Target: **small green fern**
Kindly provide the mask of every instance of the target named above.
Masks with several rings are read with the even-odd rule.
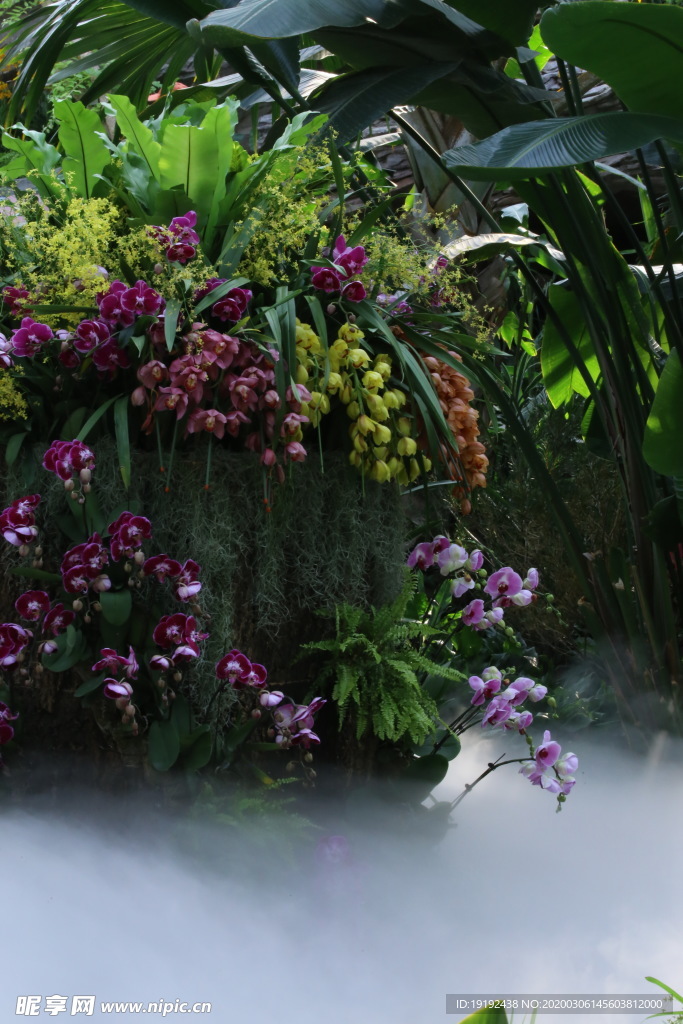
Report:
[[[327,656],[321,666],[319,682],[334,680],[331,696],[338,706],[340,730],[351,706],[355,708],[356,738],[360,739],[369,728],[380,740],[396,742],[408,739],[419,745],[435,730],[438,720],[438,707],[420,684],[423,677],[434,675],[453,681],[461,681],[465,676],[450,666],[437,663],[420,651],[426,640],[439,632],[419,621],[404,618],[414,591],[414,583],[410,579],[401,594],[392,604],[368,611],[346,604],[338,605],[335,610],[336,638],[305,644],[303,650],[324,652]]]

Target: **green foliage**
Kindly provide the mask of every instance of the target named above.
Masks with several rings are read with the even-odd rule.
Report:
[[[331,696],[338,706],[340,730],[351,709],[355,720],[357,740],[370,731],[379,739],[394,742],[410,739],[414,744],[420,744],[435,730],[438,714],[437,705],[422,687],[422,680],[427,673],[458,682],[464,677],[450,666],[436,663],[419,650],[424,639],[437,632],[424,624],[404,617],[413,593],[413,582],[406,585],[396,601],[381,608],[366,610],[346,604],[338,605],[335,611],[335,638],[305,644],[303,650],[325,651],[326,657],[319,675],[320,681],[334,680]]]

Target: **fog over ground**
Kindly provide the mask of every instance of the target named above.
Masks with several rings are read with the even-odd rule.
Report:
[[[3,824],[3,979],[0,1021],[14,1020],[17,995],[94,995],[99,1001],[211,1001],[211,1014],[167,1014],[166,1020],[294,1024],[440,1024],[460,1019],[445,1014],[445,993],[658,994],[643,978],[653,974],[679,990],[683,982],[683,871],[683,745],[660,735],[646,756],[634,754],[592,732],[566,744],[580,755],[578,782],[559,815],[552,796],[530,785],[512,765],[496,771],[467,796],[453,816],[457,824],[442,840],[424,836],[419,815],[395,823],[385,809],[331,812],[320,835],[345,835],[351,851],[337,862],[306,840],[288,861],[275,839],[263,859],[242,858],[220,830],[192,824],[195,851],[188,850],[187,835],[151,798],[131,801],[81,794],[70,808],[25,800],[21,808],[5,812]],[[450,800],[497,755],[523,753],[520,741],[499,735],[494,742],[468,743],[435,795]],[[539,1024],[585,1020],[638,1024],[647,1013],[624,1016],[543,1015]],[[94,1019],[158,1019],[154,1013],[102,1013],[96,1007]],[[44,1019],[86,1019],[66,1011]]]

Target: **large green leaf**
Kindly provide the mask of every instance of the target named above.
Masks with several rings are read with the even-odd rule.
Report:
[[[63,100],[54,103],[54,113],[59,125],[59,139],[65,154],[62,166],[66,180],[72,192],[89,200],[104,168],[110,163],[111,156],[103,140],[98,134],[103,128],[96,111],[85,107],[82,103]]]
[[[329,115],[328,124],[342,144],[354,138],[362,129],[382,116],[393,106],[406,103],[417,93],[455,68],[455,65],[433,64],[420,67],[408,68],[382,68],[360,71],[335,78],[310,98],[315,108]]]
[[[202,32],[207,42],[213,45],[237,47],[249,44],[254,38],[263,39],[283,38],[307,34],[328,25],[343,26],[360,26],[370,21],[390,28],[404,19],[407,12],[400,2],[389,2],[385,0],[346,0],[342,3],[337,0],[289,0],[285,3],[280,0],[243,0],[239,4],[226,10],[214,11],[200,22]]]
[[[168,771],[176,761],[180,752],[180,739],[174,724],[171,720],[153,721],[149,729],[148,749],[149,762],[156,771]]]
[[[677,352],[673,352],[668,358],[661,375],[653,404],[646,426],[643,445],[643,455],[646,461],[655,471],[668,476],[683,476],[683,368]]]
[[[588,398],[590,393],[583,375],[576,361],[569,352],[559,331],[549,316],[544,325],[541,353],[541,364],[544,382],[551,404],[557,408],[569,402],[574,392]],[[588,372],[593,381],[597,381],[600,374],[598,361],[582,307],[573,293],[558,285],[551,285],[548,290],[549,301],[565,328],[569,332],[583,364],[584,372]]]
[[[211,231],[215,226],[218,216],[219,206],[226,194],[226,176],[230,167],[232,152],[232,138],[235,121],[235,107],[229,104],[208,111],[201,125],[169,123],[165,125],[162,138],[159,165],[162,188],[171,189],[180,186],[192,202],[194,210],[207,219],[211,212]]]
[[[463,176],[477,180],[524,179],[554,172],[558,169],[583,163],[639,147],[660,138],[669,138],[683,143],[683,121],[674,118],[615,112],[567,118],[560,118],[513,125],[476,144],[455,147],[443,154],[444,163]]]
[[[541,31],[545,42],[558,56],[577,66],[592,72],[612,86],[619,97],[632,110],[679,117],[681,108],[678,92],[683,76],[683,10],[679,6],[648,3],[616,3],[609,0],[590,0],[590,2],[563,3],[545,12],[541,24]]]
[[[538,0],[470,0],[448,0],[454,7],[480,24],[517,46],[526,44],[532,31],[534,17],[539,6]]]
[[[110,95],[108,99],[115,112],[118,126],[131,148],[145,161],[152,175],[156,180],[160,182],[159,160],[161,149],[160,144],[155,140],[151,129],[140,121],[134,106],[126,96],[120,95]]]

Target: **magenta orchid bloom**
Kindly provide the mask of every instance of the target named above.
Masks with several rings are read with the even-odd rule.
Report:
[[[110,339],[93,351],[93,364],[100,373],[106,373],[112,378],[117,368],[126,369],[131,365],[130,357],[117,343],[114,339]]]
[[[537,747],[534,756],[535,761],[537,766],[542,769],[552,767],[559,758],[561,751],[561,745],[556,741],[552,740],[550,731],[544,731],[543,743]]]
[[[219,439],[224,437],[226,422],[227,424],[226,416],[215,409],[197,409],[190,414],[187,425],[187,433],[193,433],[199,431],[203,431],[214,434]]]
[[[79,474],[83,471],[89,471],[91,474],[95,467],[95,456],[91,449],[82,442],[75,439],[70,442],[54,441],[46,451],[42,461],[42,467],[53,473],[64,481],[70,481],[74,474]],[[88,482],[91,477],[87,477]]]
[[[503,697],[514,707],[521,705],[527,698],[531,690],[534,686],[534,682],[530,678],[524,677],[520,677],[510,683],[503,693]]]
[[[223,321],[237,322],[243,318],[247,307],[253,296],[249,289],[235,288],[229,291],[225,296],[217,301],[212,307],[212,315]]]
[[[217,678],[224,680],[228,680],[235,690],[243,688],[247,685],[246,680],[252,668],[251,662],[244,654],[234,648],[218,662],[215,670]]]
[[[202,590],[202,583],[197,579],[201,568],[193,559],[188,559],[181,568],[181,571],[175,583],[174,591],[176,598],[182,601],[188,601]]]
[[[364,300],[367,296],[366,290],[361,281],[351,281],[343,286],[341,293],[341,299],[349,302],[358,303]]]
[[[470,686],[475,692],[471,700],[472,706],[480,706],[499,692],[502,681],[499,677],[493,677],[487,680],[477,676],[471,676],[468,681]]]
[[[107,528],[110,535],[110,545],[111,557],[113,561],[119,561],[122,556],[131,557],[142,547],[143,542],[151,537],[152,530],[150,521],[145,517],[136,515],[126,510]]]
[[[510,716],[507,721],[502,723],[504,730],[515,730],[521,733],[525,731],[533,722],[533,716],[531,712],[527,710],[521,712],[515,711],[511,712]]]
[[[12,545],[20,548],[34,541],[38,533],[35,523],[34,510],[42,498],[39,494],[35,494],[16,499],[0,513],[0,529],[5,540]]]
[[[168,386],[159,388],[159,395],[154,406],[154,411],[175,411],[177,419],[180,420],[184,415],[188,406],[188,395],[184,390],[178,387]]]
[[[340,291],[342,284],[342,277],[340,273],[332,268],[324,267],[311,267],[312,274],[311,283],[315,289],[331,294]]]
[[[83,321],[77,326],[73,342],[73,346],[79,353],[86,354],[110,339],[111,335],[111,330],[109,325],[103,320],[87,320]]]
[[[475,599],[468,604],[462,611],[462,620],[465,625],[476,627],[484,622],[484,603],[482,599]]]
[[[22,651],[30,641],[32,636],[31,632],[14,623],[2,623],[0,627],[0,667],[9,668],[16,664]]]
[[[54,636],[58,635],[66,629],[75,619],[75,613],[70,609],[66,609],[62,603],[57,603],[48,611],[43,621],[42,628],[44,634],[50,633]]]
[[[165,301],[162,296],[142,280],[138,280],[134,286],[126,289],[121,294],[120,301],[121,307],[124,311],[138,315],[154,315],[162,311],[165,305]]]
[[[265,685],[267,677],[267,671],[263,665],[252,663],[248,672],[243,680],[246,685],[259,689]]]
[[[163,381],[169,378],[169,370],[163,363],[158,360],[152,360],[137,369],[137,379],[147,388],[151,390],[156,387]]]
[[[194,296],[194,302],[197,303],[203,298],[222,284],[227,283],[227,279],[217,278],[210,278],[203,287],[195,291]]]
[[[285,699],[283,691],[263,691],[259,696],[259,702],[263,707],[270,708],[278,706]]]
[[[18,316],[23,313],[28,315],[31,311],[25,304],[25,300],[30,298],[30,292],[26,289],[19,287],[11,286],[7,286],[2,289],[2,302],[11,316]]]
[[[0,333],[0,368],[7,369],[13,366],[13,360],[11,354],[12,349],[11,344],[4,334]]]
[[[179,577],[182,571],[182,567],[178,561],[171,559],[168,555],[162,554],[163,555],[154,556],[146,560],[143,565],[143,575],[154,575],[158,583],[163,583],[167,579],[175,579]]]
[[[451,594],[454,599],[460,598],[475,586],[475,581],[472,577],[467,575],[467,576],[456,577],[452,583]]]
[[[406,563],[409,568],[417,568],[424,571],[426,569],[431,567],[434,563],[434,548],[433,543],[423,542],[417,545],[409,555]]]
[[[114,280],[106,293],[99,293],[96,297],[101,318],[108,322],[115,324],[117,323],[124,327],[132,325],[135,319],[135,314],[123,308],[121,304],[121,298],[124,292],[128,290],[128,286],[122,281]]]
[[[368,262],[368,258],[366,254],[363,246],[347,247],[344,235],[339,235],[336,240],[332,255],[332,261],[343,269],[348,276],[352,276],[358,274]]]
[[[206,639],[210,634],[199,632],[196,627],[196,619],[192,616],[188,616],[182,613],[176,613],[172,615],[163,616],[155,628],[153,634],[154,641],[162,648],[168,648],[190,642],[195,648],[198,641]]]
[[[22,618],[28,621],[39,621],[50,609],[50,598],[46,592],[35,590],[23,593],[15,602],[15,609]]]
[[[464,566],[468,558],[468,552],[461,546],[452,542],[448,547],[441,550],[436,557],[436,559],[441,575],[446,576]]]
[[[509,567],[504,567],[491,575],[488,579],[484,588],[486,593],[495,598],[512,598],[522,590],[522,580],[520,576]]]
[[[120,681],[112,678],[105,678],[104,683],[103,695],[108,698],[128,703],[129,699],[133,692],[133,688],[129,683]]]
[[[19,718],[18,713],[13,713],[7,704],[0,702],[0,746],[7,743],[14,737],[14,728],[8,723]],[[2,762],[0,758],[0,766]]]
[[[508,721],[512,713],[510,704],[505,698],[505,694],[499,694],[491,700],[485,712],[481,723],[482,727],[502,725]]]
[[[46,343],[54,337],[52,330],[48,325],[36,322],[30,317],[23,317],[20,328],[14,331],[11,338],[12,354],[17,357],[26,357],[30,358],[36,355]]]

